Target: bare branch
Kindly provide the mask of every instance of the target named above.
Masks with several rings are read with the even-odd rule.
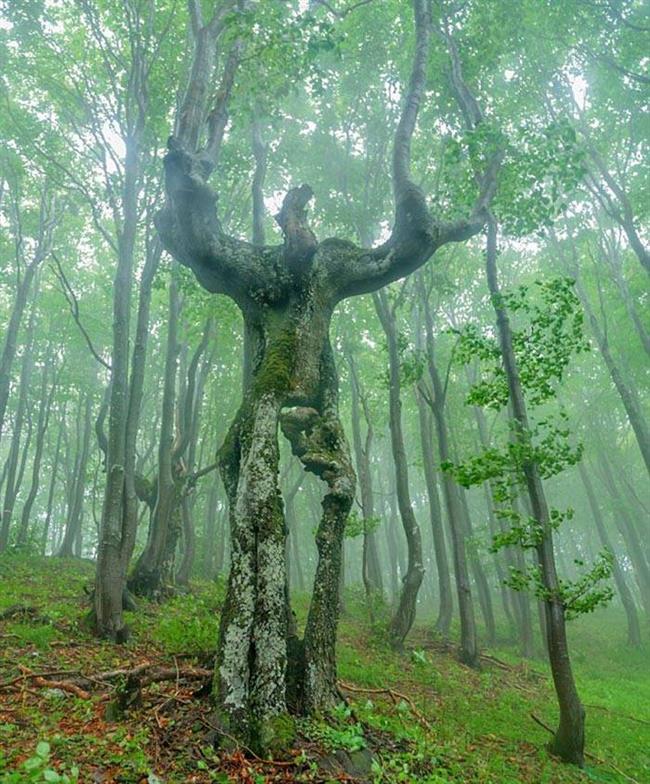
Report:
[[[51,254],[56,266],[52,268],[54,273],[61,284],[61,290],[67,301],[73,318],[86,342],[89,349],[94,358],[104,367],[110,371],[112,366],[104,360],[96,350],[87,331],[81,322],[78,299],[64,272],[63,268],[57,255],[52,250]]]

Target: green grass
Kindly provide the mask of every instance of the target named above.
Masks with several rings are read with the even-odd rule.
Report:
[[[553,689],[543,657],[523,665],[504,635],[490,654],[513,666],[509,669],[488,663],[479,673],[464,667],[430,634],[425,620],[412,632],[402,655],[388,649],[380,624],[372,629],[357,595],[350,594],[341,624],[338,652],[340,681],[352,686],[348,709],[342,706],[334,716],[300,723],[305,763],[295,781],[313,781],[313,749],[319,745],[325,754],[338,747],[353,754],[367,746],[374,750],[372,784],[404,782],[416,784],[569,784],[593,781],[617,784],[650,782],[650,652],[647,644],[638,651],[626,647],[624,621],[613,608],[571,622],[570,641],[577,684],[587,711],[587,749],[592,755],[584,772],[559,763],[545,752],[549,734],[531,719],[531,712],[553,727],[558,718]],[[105,712],[107,697],[96,691],[90,700],[40,689],[0,691],[0,782],[39,781],[21,768],[43,740],[50,744],[49,766],[63,775],[79,765],[81,782],[101,773],[107,780],[138,783],[154,774],[167,784],[234,780],[235,757],[212,753],[205,727],[210,701],[193,699],[190,689],[170,683],[148,687],[144,705],[120,721],[108,721]],[[28,618],[2,623],[0,630],[0,681],[15,677],[21,665],[34,671],[63,670],[89,673],[150,661],[204,665],[214,650],[224,585],[202,584],[162,606],[141,602],[139,612],[128,617],[133,633],[126,647],[93,641],[81,623],[87,610],[83,588],[92,584],[92,563],[12,556],[0,559],[0,609],[19,603],[35,606],[50,622],[32,623]],[[306,600],[298,596],[295,603],[299,619],[305,620]],[[256,782],[273,781],[270,769],[261,768]]]

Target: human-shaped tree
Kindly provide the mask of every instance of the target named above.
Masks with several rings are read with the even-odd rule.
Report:
[[[355,476],[338,411],[338,382],[329,334],[330,320],[336,304],[347,297],[372,292],[418,269],[444,244],[468,239],[482,229],[496,184],[499,155],[494,155],[480,179],[478,200],[467,219],[445,223],[429,211],[423,192],[410,178],[410,146],[425,88],[432,24],[430,0],[413,0],[416,42],[411,74],[394,140],[392,168],[395,211],[392,234],[383,244],[368,250],[338,237],[319,241],[308,225],[305,209],[313,193],[307,185],[289,191],[277,219],[285,238],[282,246],[257,246],[225,234],[216,214],[217,195],[206,182],[213,167],[209,142],[201,152],[181,133],[170,139],[164,163],[167,203],[155,221],[164,247],[178,262],[192,269],[201,285],[211,292],[225,294],[235,301],[243,314],[246,344],[243,401],[220,452],[220,468],[230,505],[232,556],[227,595],[222,615],[215,681],[219,711],[229,728],[263,749],[282,739],[289,713],[322,711],[337,702],[335,647],[338,610],[338,587],[344,526],[354,498]],[[286,590],[285,529],[282,500],[278,484],[278,431],[280,427],[306,470],[321,478],[327,486],[316,538],[319,557],[304,639],[295,637]],[[190,84],[186,98],[201,92],[201,84]],[[459,69],[458,56],[451,58],[454,69]]]

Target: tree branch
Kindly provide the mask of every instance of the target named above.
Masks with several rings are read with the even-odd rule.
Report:
[[[81,333],[93,357],[105,368],[110,371],[112,366],[103,359],[99,353],[97,352],[87,331],[81,322],[78,299],[71,285],[68,280],[58,257],[53,250],[51,254],[56,266],[52,268],[54,273],[61,285],[61,290],[69,306],[71,314]]]

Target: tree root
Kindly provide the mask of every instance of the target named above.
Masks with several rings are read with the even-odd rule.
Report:
[[[388,695],[392,701],[396,706],[401,699],[408,704],[412,713],[424,728],[428,731],[433,731],[432,725],[415,705],[412,699],[407,695],[389,688],[365,688],[353,686],[342,681],[338,681],[339,685],[343,690],[350,692],[373,694],[379,694]]]

